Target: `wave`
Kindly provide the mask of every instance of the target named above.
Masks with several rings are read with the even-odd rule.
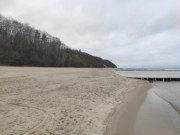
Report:
[[[160,82],[156,82],[152,84],[153,86],[153,87],[157,88],[154,92],[155,94],[166,102],[176,111],[180,114],[180,82],[164,82],[166,83]]]
[[[163,97],[158,94],[154,91],[154,95],[155,94],[160,98],[170,105],[174,110],[180,114],[180,108],[174,104]]]

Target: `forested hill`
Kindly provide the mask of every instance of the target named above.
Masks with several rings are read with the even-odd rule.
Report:
[[[45,32],[36,29],[26,24],[21,23],[11,18],[6,18],[1,15],[0,16],[0,65],[21,66],[34,66],[57,67],[116,67],[116,65],[111,62],[107,60],[102,59],[77,50],[71,49],[63,43],[61,42],[59,38],[51,36],[51,35]]]

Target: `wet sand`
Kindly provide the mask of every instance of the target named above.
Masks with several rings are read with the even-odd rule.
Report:
[[[151,86],[147,81],[141,81],[141,85],[140,85],[135,89],[128,94],[125,99],[123,103],[118,106],[117,107],[109,118],[108,121],[108,126],[104,135],[134,135],[134,124],[136,120],[138,112],[141,106],[145,100],[146,99],[147,91]]]
[[[134,135],[178,135],[180,134],[180,116],[179,114],[173,107],[169,102],[162,97],[157,94],[157,92],[159,89],[156,85],[152,84],[153,87],[148,91],[146,100],[145,101],[138,112],[137,120],[136,121],[134,125]],[[162,92],[165,90],[163,89],[160,91]],[[161,82],[160,85],[163,85]],[[164,84],[164,85],[168,85],[166,84]]]

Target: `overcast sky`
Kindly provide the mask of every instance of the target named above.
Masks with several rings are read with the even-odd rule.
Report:
[[[115,63],[119,67],[135,67],[141,68],[148,67],[159,68],[163,67],[170,68],[180,68],[180,4],[179,0],[0,0],[0,13],[6,17],[10,16],[22,22],[27,23],[34,27],[45,31],[55,36],[60,38],[62,42],[63,42],[72,48],[78,49],[103,58],[108,59]]]

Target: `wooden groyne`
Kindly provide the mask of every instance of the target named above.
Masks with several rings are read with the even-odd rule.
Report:
[[[165,82],[166,81],[180,81],[180,78],[135,78],[138,79],[152,81],[161,81]]]
[[[165,71],[167,70],[158,71],[152,70],[154,71],[148,70],[144,71],[117,71],[117,73],[123,76],[130,78],[134,78],[143,80],[154,81],[180,81],[180,70],[176,71],[172,70],[173,71]]]

